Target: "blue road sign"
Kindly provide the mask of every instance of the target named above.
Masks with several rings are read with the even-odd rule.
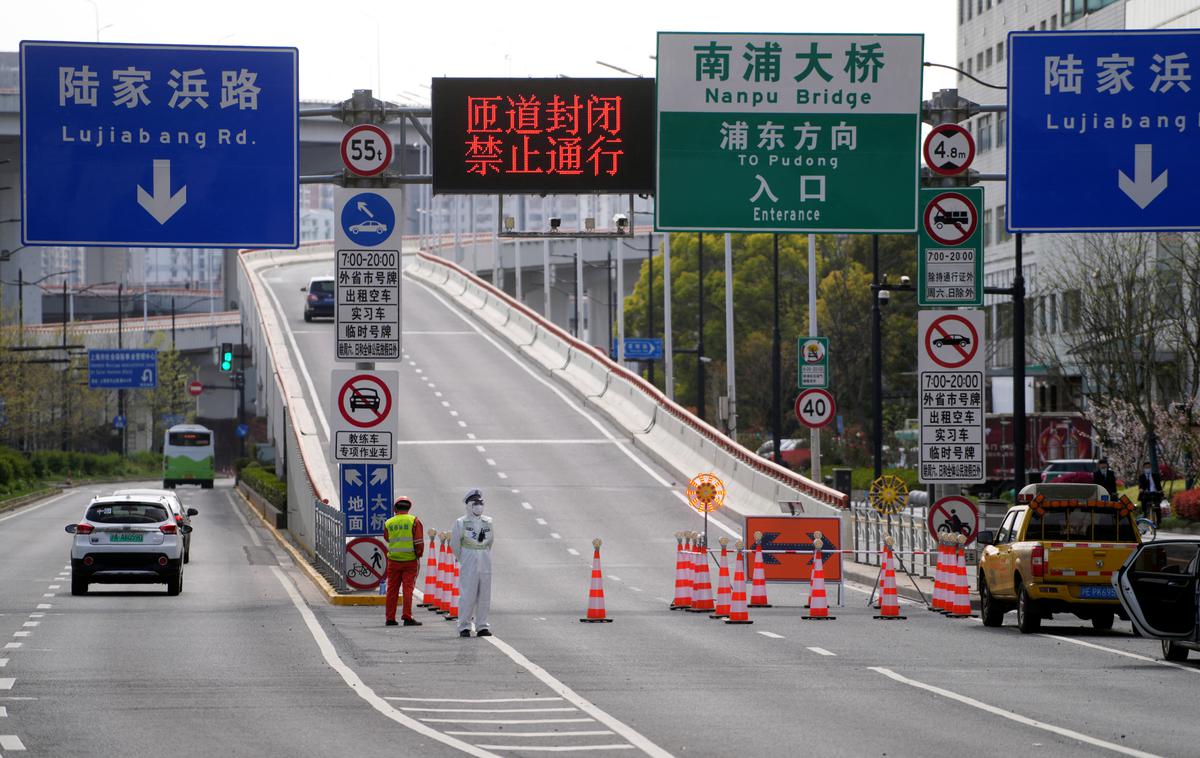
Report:
[[[659,338],[646,338],[626,337],[624,341],[624,356],[627,361],[639,360],[644,361],[661,360],[663,356],[663,340]],[[617,343],[615,337],[611,344],[611,356],[615,359],[617,355]]]
[[[238,438],[245,438],[248,434],[248,425],[244,424],[238,424],[235,429],[235,433]]]
[[[112,424],[114,429],[120,430],[126,428],[126,417],[123,415],[118,415],[113,418]]]
[[[1195,203],[1200,187],[1200,78],[1200,30],[1158,30],[1154,31],[1018,32],[1009,34],[1007,224],[1012,232],[1179,230],[1200,229]]]
[[[393,468],[391,464],[341,464],[339,468],[339,479],[342,509],[345,519],[344,536],[359,536],[378,535],[383,532],[383,525],[393,512]]]
[[[157,386],[157,349],[90,349],[88,353],[88,380],[90,389],[150,389]]]
[[[185,417],[180,414],[164,414],[159,418],[164,426],[172,426],[183,423]]]
[[[24,244],[90,246],[294,247],[298,246],[298,51],[293,48],[216,47],[25,41],[21,43],[22,237]]]
[[[347,237],[353,244],[366,247],[374,247],[386,241],[395,230],[396,224],[395,212],[391,203],[383,196],[373,192],[364,192],[353,196],[342,208],[340,222]]]

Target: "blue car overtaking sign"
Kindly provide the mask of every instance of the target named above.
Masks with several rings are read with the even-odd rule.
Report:
[[[88,381],[90,389],[151,389],[157,386],[157,349],[90,349],[88,353]]]
[[[1016,32],[1009,35],[1008,229],[1015,232],[1177,230],[1200,229],[1200,215],[1196,211],[1196,198],[1200,193],[1200,77],[1200,41],[1200,30],[1158,30],[1154,31]]]
[[[288,48],[211,47],[22,41],[21,46],[22,240],[27,245],[235,247],[296,247],[298,243],[298,124],[297,49]]]

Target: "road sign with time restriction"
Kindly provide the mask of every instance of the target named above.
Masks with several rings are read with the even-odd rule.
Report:
[[[923,222],[918,235],[918,306],[980,306],[983,302],[983,269],[984,231],[978,220],[983,201],[983,187],[969,187],[948,191],[940,189],[923,188],[920,192]]]
[[[333,459],[339,463],[366,462],[393,463],[398,422],[392,390],[398,383],[399,372],[394,370],[360,371],[336,370],[332,372],[333,396],[331,406],[334,410],[330,415]]]
[[[402,200],[401,189],[338,189],[335,193],[335,361],[354,361],[398,360],[401,352],[401,234],[397,226]]]
[[[920,462],[918,473],[920,481],[938,483],[977,483],[985,480],[984,388],[985,349],[982,343],[984,332],[984,313],[980,310],[959,310],[941,311],[923,310],[918,312],[918,403],[920,427]]]

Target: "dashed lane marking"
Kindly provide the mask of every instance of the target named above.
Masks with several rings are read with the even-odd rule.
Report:
[[[464,428],[467,426],[466,422],[462,421],[463,420],[458,420],[458,422],[457,422],[459,426]]]
[[[31,635],[31,631],[18,631],[13,634],[14,637],[20,637],[18,638],[28,637]]]
[[[36,605],[36,609],[43,610],[50,609],[53,607],[52,604],[46,603],[40,603]]]
[[[0,690],[11,690],[15,683],[16,679],[11,677],[7,678],[0,678]]]
[[[543,526],[547,525],[548,522],[543,518],[539,518],[541,517],[535,519],[536,523]]]
[[[0,718],[5,718],[8,716],[6,707],[4,706],[0,706]]]
[[[485,453],[486,451],[486,447],[482,445],[476,445],[476,448],[477,452],[481,453]],[[456,442],[460,442],[462,441],[458,441]]]
[[[869,667],[869,669],[905,685],[926,691],[939,696],[1030,727],[1048,732],[1089,745],[1125,755],[1136,756],[1140,758],[1158,758],[1155,754],[1142,751],[1113,743],[1072,730],[1043,722],[1000,708],[946,689],[908,678],[884,667]]]
[[[550,535],[552,539],[557,539],[555,540],[561,539],[561,535],[560,534],[555,532],[551,532]]]
[[[831,657],[835,657],[837,655],[830,651],[820,647],[807,647],[806,649],[810,651],[819,655]]]
[[[459,412],[454,410],[449,410],[449,415],[453,417],[457,417],[459,416]]]
[[[49,584],[48,589],[52,589],[54,590],[61,589],[61,585],[55,584],[54,585],[50,585]]]
[[[759,634],[772,639],[784,639],[784,636],[772,632],[759,630],[758,632]]]
[[[534,507],[528,502],[521,502],[521,506],[525,509],[530,510]]]
[[[567,550],[569,554],[574,555],[572,556],[577,556],[581,555],[579,551],[573,548],[568,548]]]
[[[488,458],[484,461],[490,466],[495,466],[496,464],[495,460],[490,458]]]
[[[5,649],[19,649],[24,644],[20,642],[10,642],[5,644]]]
[[[9,658],[0,658],[0,668],[5,667],[6,667],[9,661]]]
[[[508,475],[506,473],[502,472],[497,472],[498,478],[503,479],[508,479]]]
[[[15,735],[0,735],[0,749],[11,751],[25,751],[26,749],[19,737]]]

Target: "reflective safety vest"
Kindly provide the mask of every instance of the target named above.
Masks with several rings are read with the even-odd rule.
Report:
[[[408,514],[400,514],[392,517],[385,522],[385,529],[388,541],[387,559],[397,561],[417,561],[413,536],[413,531],[416,520],[415,516]]]

